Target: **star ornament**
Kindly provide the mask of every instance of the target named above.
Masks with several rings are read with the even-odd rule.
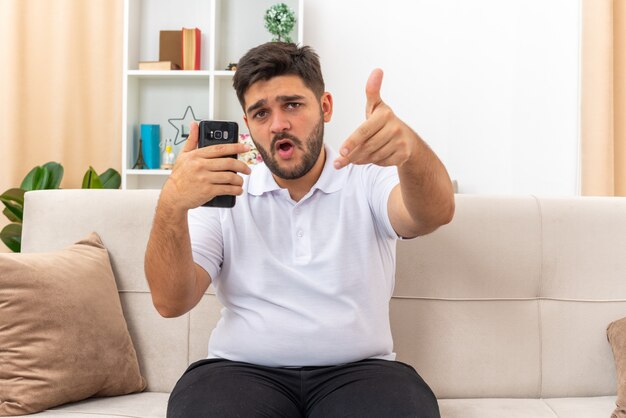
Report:
[[[172,118],[168,119],[168,123],[173,126],[176,131],[176,135],[174,139],[174,145],[178,145],[186,141],[189,134],[186,130],[192,121],[198,122],[202,120],[196,117],[192,107],[188,105],[182,118]],[[186,119],[189,112],[191,113],[191,119]],[[180,133],[180,139],[178,138]]]

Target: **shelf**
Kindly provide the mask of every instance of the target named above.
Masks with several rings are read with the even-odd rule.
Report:
[[[130,77],[144,79],[152,78],[157,79],[167,79],[204,78],[208,79],[209,77],[214,76],[220,78],[232,78],[235,72],[226,70],[213,71],[195,70],[192,71],[188,70],[165,70],[161,71],[155,70],[128,70],[126,74]]]
[[[170,79],[199,78],[210,78],[212,71],[185,70],[165,70],[161,71],[155,70],[128,70],[126,74],[130,77],[143,78]]]
[[[122,79],[122,189],[162,188],[172,170],[147,169],[143,170],[131,169],[138,156],[141,124],[159,125],[160,143],[170,139],[180,143],[173,145],[173,152],[178,155],[184,146],[179,135],[188,128],[192,120],[214,119],[235,121],[239,124],[241,133],[246,133],[246,128],[242,110],[232,84],[235,71],[225,70],[231,63],[236,62],[251,48],[270,40],[271,36],[264,26],[264,15],[268,8],[275,4],[275,0],[180,0],[176,2],[165,0],[124,0],[124,21]],[[191,28],[196,27],[201,30],[201,49],[200,70],[138,70],[141,61],[155,61],[159,59],[159,35],[161,30],[179,30],[184,27]],[[291,35],[296,43],[303,43],[303,0],[284,0],[297,14],[297,23]],[[190,105],[193,110],[193,115],[187,110]]]

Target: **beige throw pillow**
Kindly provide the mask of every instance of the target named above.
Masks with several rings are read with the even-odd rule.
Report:
[[[123,315],[116,285],[107,251],[97,234],[93,233],[88,237],[61,251],[48,253],[0,254],[0,416],[34,413],[54,406],[95,396],[110,396],[126,394],[144,390],[146,383],[140,373],[136,354]]]
[[[615,360],[617,376],[617,393],[616,408],[610,418],[626,418],[626,318],[621,319],[613,322],[607,328],[607,336],[612,348]]]

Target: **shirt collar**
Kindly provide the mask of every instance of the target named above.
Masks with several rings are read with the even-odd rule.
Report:
[[[314,190],[318,189],[325,193],[332,193],[341,190],[347,179],[347,172],[350,168],[350,166],[338,170],[334,168],[333,162],[337,158],[338,154],[329,146],[325,144],[326,159],[320,176],[318,180],[311,189]],[[263,162],[252,167],[252,172],[249,179],[248,193],[258,196],[272,191],[281,189],[274,179],[271,172]]]

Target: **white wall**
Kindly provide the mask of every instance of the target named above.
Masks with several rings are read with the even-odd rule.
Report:
[[[326,141],[336,148],[364,119],[365,83],[371,70],[378,66],[385,70],[382,92],[383,99],[426,140],[445,163],[452,177],[458,180],[461,193],[504,194],[578,195],[579,81],[580,5],[578,0],[390,0],[385,2],[369,0],[306,0],[304,8],[304,41],[320,53],[327,86],[335,100],[335,114],[332,122],[326,126]]]

